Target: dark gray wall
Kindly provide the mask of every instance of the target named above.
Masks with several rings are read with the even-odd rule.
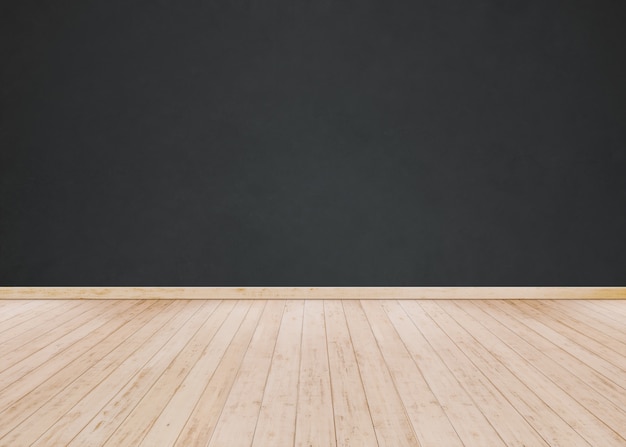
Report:
[[[312,0],[106,1],[14,1],[1,5],[0,242],[0,284],[9,285],[626,285],[626,9],[623,1]]]

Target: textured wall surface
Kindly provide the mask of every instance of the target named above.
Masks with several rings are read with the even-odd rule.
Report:
[[[0,9],[0,284],[7,285],[626,285],[626,7],[624,2],[418,0],[339,0],[79,1],[24,1],[4,2]]]

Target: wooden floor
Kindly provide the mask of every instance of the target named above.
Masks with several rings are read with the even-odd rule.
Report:
[[[626,301],[577,300],[557,301],[298,300],[186,301],[152,300],[0,300],[0,446],[217,446],[224,447],[255,446],[360,447],[377,446],[487,446],[626,446]]]

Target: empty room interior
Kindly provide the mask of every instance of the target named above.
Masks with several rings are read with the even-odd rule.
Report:
[[[209,0],[79,1],[11,0],[0,10],[0,447],[196,447],[553,447],[626,447],[626,117],[626,4],[618,2],[408,0]]]

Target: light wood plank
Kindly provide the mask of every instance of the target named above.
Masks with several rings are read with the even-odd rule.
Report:
[[[358,302],[350,300],[342,302],[356,358],[366,395],[379,447],[413,447],[418,445],[417,439],[384,359],[381,353],[366,316]]]
[[[92,420],[98,416],[104,407],[110,404],[112,400],[117,402],[117,406],[132,406],[143,395],[145,391],[162,372],[165,367],[169,364],[179,351],[183,349],[205,320],[205,316],[201,311],[208,302],[198,302],[197,306],[188,308],[189,315],[166,342],[157,350],[135,362],[128,362],[122,365],[95,388],[56,422],[55,426],[45,432],[32,446],[66,445]],[[110,389],[119,389],[114,398],[110,397]],[[217,303],[208,303],[212,311]]]
[[[498,308],[495,303],[480,302],[480,306],[462,306],[463,310],[473,317],[477,307],[521,336],[535,348],[540,351],[547,357],[553,360],[585,383],[589,384],[593,388],[594,393],[606,398],[619,407],[626,408],[626,391],[605,377],[580,359],[565,350],[555,342],[547,339],[524,324],[513,316]],[[483,317],[479,314],[474,318],[481,322]]]
[[[0,309],[0,340],[4,341],[10,339],[6,335],[7,331],[19,325],[26,325],[26,327],[32,327],[32,321],[38,321],[39,317],[46,315],[61,307],[68,305],[64,300],[58,300],[40,301],[31,301],[9,302],[14,304]],[[20,334],[22,330],[18,330],[16,334]],[[31,325],[27,324],[30,320]]]
[[[599,357],[618,368],[623,376],[626,376],[626,359],[621,348],[617,347],[615,350],[606,343],[599,342],[587,334],[571,327],[561,321],[562,317],[558,314],[547,315],[542,311],[526,302],[516,302],[515,305],[533,318],[535,322],[540,322],[557,333],[568,338],[589,351],[594,353]]]
[[[73,382],[77,378],[81,377],[107,355],[121,357],[111,352],[125,343],[138,342],[138,335],[159,312],[171,305],[171,302],[164,302],[146,301],[142,306],[147,308],[137,316],[133,312],[129,312],[122,318],[120,327],[112,332],[105,340],[100,342],[85,355],[74,360],[64,368],[38,384],[32,384],[36,387],[15,402],[15,398],[19,393],[14,394],[8,393],[2,395],[3,410],[0,414],[0,438],[49,401]]]
[[[626,319],[622,319],[617,321],[613,318],[614,314],[597,305],[596,302],[589,302],[581,300],[569,300],[567,301],[544,301],[550,305],[555,306],[564,314],[575,316],[579,319],[581,318],[596,329],[601,331],[613,337],[618,340],[622,340],[626,339]]]
[[[494,336],[476,320],[465,318],[457,313],[455,318],[458,322],[463,317],[463,325],[470,328],[473,337],[483,346],[502,364],[519,378],[523,378],[523,382],[553,411],[557,414],[573,429],[591,445],[598,439],[602,439],[605,446],[623,446],[624,439],[590,413],[574,399],[543,374],[535,369],[526,359],[522,357],[498,338]]]
[[[624,359],[626,352],[626,332],[614,329],[609,326],[602,324],[588,312],[582,313],[572,308],[558,304],[561,301],[541,301],[530,305],[541,313],[549,313],[558,319],[559,323],[579,332],[585,336],[591,338],[605,347],[613,351],[614,354]]]
[[[9,299],[4,300],[0,300],[0,323],[6,319],[11,318],[16,314],[20,313],[19,307],[20,308],[24,306],[31,307],[37,307],[41,305],[40,300],[29,300]]]
[[[306,300],[305,304],[302,334],[302,350],[300,372],[300,384],[298,393],[295,447],[323,446],[334,447],[336,446],[330,378],[323,301]]]
[[[296,410],[298,397],[301,342],[304,302],[300,300],[286,302],[281,325],[277,338],[270,369],[265,385],[263,398],[259,413],[252,443],[253,447],[273,445],[277,447],[284,446],[293,446],[295,437]]]
[[[619,306],[615,309],[610,306],[607,306],[608,302],[605,300],[600,300],[592,302],[585,300],[577,300],[576,303],[578,303],[590,313],[598,315],[601,320],[603,325],[608,325],[622,332],[626,332],[626,317],[617,311]],[[626,300],[618,301],[618,304],[624,305]]]
[[[336,443],[338,447],[346,447],[358,445],[363,447],[378,446],[377,440],[366,396],[343,309],[341,302],[336,300],[324,301],[324,307],[326,326],[328,351],[334,412],[334,420],[336,436]]]
[[[626,316],[626,299],[621,299],[614,303],[609,300],[601,300],[597,305],[607,309],[617,320],[624,324],[624,319]]]
[[[582,380],[569,369],[563,366],[535,347],[519,334],[526,334],[523,330],[515,331],[516,327],[521,330],[520,326],[509,320],[501,321],[495,318],[493,314],[485,311],[485,305],[481,306],[462,306],[466,313],[482,323],[484,327],[514,350],[548,378],[576,400],[599,419],[622,437],[626,439],[626,411],[620,406],[615,404],[597,391],[589,381]],[[444,308],[448,307],[448,303],[441,303],[440,307]]]
[[[3,331],[10,326],[5,326],[5,324],[13,318],[21,316],[28,316],[26,317],[35,316],[39,308],[52,304],[54,307],[54,303],[50,303],[40,300],[0,300],[0,329]],[[60,300],[56,305],[61,305],[64,303]]]
[[[544,446],[548,445],[540,435],[481,371],[476,366],[457,345],[454,338],[448,334],[441,318],[435,318],[433,311],[437,307],[431,302],[421,302],[421,307],[426,311],[426,315],[419,319],[419,328],[424,334],[428,334],[428,341],[461,385],[471,397],[475,405],[490,423],[507,446]]]
[[[66,332],[65,328],[58,329],[60,325],[67,323],[75,317],[85,313],[94,308],[101,308],[105,302],[94,301],[92,305],[85,306],[78,302],[65,301],[61,307],[37,318],[25,322],[6,331],[0,339],[0,358],[3,358],[4,364],[0,367],[3,370],[11,366],[16,362],[47,345],[55,336],[60,337]]]
[[[224,289],[232,295],[226,301],[194,300],[4,300],[0,306],[0,446],[56,446],[153,445],[254,447],[441,446],[626,446],[626,300],[466,300],[415,300],[371,299],[385,288],[370,288],[362,300],[318,300],[333,288],[312,288],[304,294],[312,300],[264,300],[274,288]],[[284,288],[279,293],[301,293],[298,288]],[[203,290],[182,288],[184,293],[199,294]],[[340,289],[344,298],[357,291]],[[413,288],[393,293],[414,293]],[[247,295],[253,300],[235,300]]]
[[[464,445],[451,424],[444,410],[424,378],[420,370],[393,326],[387,314],[389,307],[398,304],[390,301],[379,302],[369,300],[361,302],[383,356],[388,367],[394,383],[402,400],[420,446],[425,447],[435,447],[439,446],[456,447]],[[407,319],[403,312],[396,318]]]
[[[518,307],[519,303],[512,303],[505,301],[495,301],[494,305],[513,316],[537,333],[556,344],[562,349],[571,354],[591,367],[622,389],[626,389],[626,385],[624,372],[618,367],[614,365],[595,352],[580,345],[577,340],[572,340],[550,327],[526,314]]]
[[[76,405],[80,404],[86,396],[96,390],[103,394],[103,399],[110,399],[118,389],[114,388],[107,389],[110,397],[106,398],[107,385],[113,381],[107,379],[118,370],[123,371],[116,376],[125,375],[129,378],[146,363],[149,358],[160,349],[179,328],[178,326],[187,320],[196,310],[200,303],[196,304],[186,301],[177,301],[173,303],[165,303],[165,309],[152,320],[149,325],[144,326],[137,332],[133,338],[129,339],[79,377],[74,380],[51,400],[47,402],[24,420],[0,440],[2,446],[30,445],[46,432],[53,429],[61,418]]]
[[[270,303],[262,302],[264,306],[262,315],[257,322],[252,321],[244,322],[242,329],[228,349],[213,375],[209,379],[204,389],[199,395],[197,402],[175,443],[175,447],[197,446],[205,446],[210,440],[214,430],[233,385],[236,379],[246,371],[239,373],[246,352],[253,352],[273,331],[282,310],[281,303],[275,301]],[[254,334],[258,334],[253,344],[251,345]]]
[[[8,367],[0,372],[0,390],[5,389],[17,380],[33,371],[49,360],[51,356],[59,354],[70,348],[78,341],[106,322],[106,317],[98,318],[101,313],[107,315],[109,311],[115,312],[115,303],[109,303],[101,306],[99,302],[96,307],[88,310],[51,330],[27,347],[22,347],[4,356],[3,359]]]
[[[141,442],[142,446],[151,447],[157,445],[174,445],[180,433],[197,403],[199,395],[198,391],[206,386],[207,377],[213,378],[221,362],[230,362],[231,358],[226,354],[229,347],[239,352],[243,352],[243,346],[247,346],[266,303],[257,300],[251,304],[241,300],[237,305],[237,310],[251,306],[240,326],[226,321],[222,326],[183,382],[176,390],[170,401],[151,427],[149,432]],[[233,311],[232,319],[237,319],[237,314]]]
[[[457,314],[450,313],[451,319],[444,320],[446,332],[477,368],[481,372],[490,380],[499,391],[535,429],[550,446],[590,446],[587,442],[577,433],[553,410],[543,402],[533,389],[500,362],[498,358],[491,353],[490,344],[485,345],[479,340],[474,337],[474,329],[479,327],[476,322],[464,316],[463,313]],[[441,316],[437,321],[442,321]]]
[[[284,309],[284,302],[271,301],[268,305],[271,312],[269,321],[259,325],[244,359],[243,363],[220,416],[216,427],[208,445],[212,447],[220,447],[224,446],[235,447],[249,447],[252,442],[262,400],[265,386]]]
[[[397,318],[398,309],[391,308],[389,315],[408,349],[437,398],[446,411],[451,423],[463,441],[475,445],[504,446],[504,442],[467,393],[433,348],[421,329],[423,322],[427,317],[415,300],[401,303],[410,320]]]
[[[115,306],[99,316],[99,324],[94,324],[92,332],[85,335],[66,350],[62,350],[51,356],[48,360],[15,381],[0,395],[0,409],[4,409],[22,398],[42,383],[68,367],[75,360],[84,356],[91,348],[100,343],[108,336],[122,325],[142,311],[146,302],[129,301],[124,305]]]
[[[75,446],[126,445],[138,445],[159,415],[158,411],[166,405],[187,374],[202,354],[214,335],[225,321],[238,325],[237,319],[241,316],[239,311],[232,315],[233,319],[229,319],[234,303],[223,303],[213,302],[200,308],[185,324],[185,330],[178,331],[162,349],[127,383],[120,390],[81,430],[67,445]],[[245,313],[246,307],[239,310]]]

